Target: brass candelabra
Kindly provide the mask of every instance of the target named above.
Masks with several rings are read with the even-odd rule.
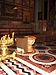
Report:
[[[2,51],[0,55],[0,61],[4,60],[11,57],[15,57],[15,52],[14,52],[11,54],[9,54],[9,50],[8,46],[15,44],[14,43],[14,31],[12,34],[12,39],[9,35],[9,34],[2,37],[1,36],[0,45],[0,50]]]

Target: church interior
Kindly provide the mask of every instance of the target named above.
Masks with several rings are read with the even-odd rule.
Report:
[[[56,0],[0,0],[0,75],[56,75]]]

